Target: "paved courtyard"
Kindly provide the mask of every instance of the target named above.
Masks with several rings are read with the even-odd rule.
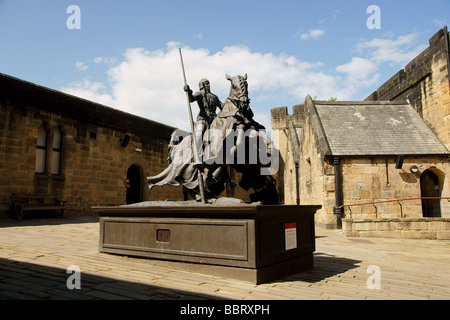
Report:
[[[155,264],[150,260],[111,255],[98,252],[99,224],[95,217],[76,217],[62,219],[45,218],[24,220],[20,222],[8,219],[0,219],[0,299],[99,299],[103,300],[124,299],[140,300],[144,299],[171,300],[227,299],[232,300],[303,300],[307,299],[360,300],[380,299],[385,300],[450,300],[450,241],[438,240],[388,239],[370,238],[345,238],[339,230],[316,229],[315,269],[259,285],[183,271]],[[75,265],[80,268],[80,289],[69,290],[66,282],[73,274],[67,272],[68,267]]]

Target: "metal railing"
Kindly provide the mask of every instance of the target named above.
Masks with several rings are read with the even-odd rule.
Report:
[[[363,203],[345,204],[341,206],[337,207],[342,209],[343,208],[348,207],[350,212],[350,219],[352,214],[351,207],[358,206],[369,205],[373,205],[375,209],[375,215],[377,219],[378,217],[378,208],[374,205],[377,204],[384,203],[397,202],[400,207],[401,218],[403,218],[403,209],[402,205],[399,201],[421,200],[436,200],[447,199],[448,202],[450,202],[450,197],[412,197],[414,198],[409,198],[395,199],[385,200],[370,202]]]

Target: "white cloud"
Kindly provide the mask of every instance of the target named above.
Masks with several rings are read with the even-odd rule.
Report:
[[[114,64],[118,62],[116,58],[104,57],[97,57],[93,60],[95,64],[103,63],[109,65],[110,65]]]
[[[225,75],[248,74],[249,92],[252,108],[256,116],[255,119],[270,129],[270,108],[302,103],[308,94],[321,100],[337,97],[339,101],[365,98],[359,96],[361,91],[377,84],[379,77],[378,69],[382,63],[409,62],[421,47],[411,43],[415,35],[401,36],[394,40],[378,39],[357,44],[359,51],[369,51],[368,58],[354,57],[349,62],[338,66],[328,73],[322,71],[324,64],[320,62],[308,62],[283,53],[276,55],[272,53],[252,52],[248,47],[241,45],[228,46],[214,53],[204,48],[193,49],[185,46],[182,50],[188,83],[193,90],[198,90],[198,81],[203,78],[210,79],[212,92],[223,102],[229,94],[230,84]],[[181,44],[170,41],[164,49],[151,51],[143,48],[131,48],[126,51],[121,59],[107,65],[108,82],[103,84],[86,79],[66,85],[61,91],[69,93],[153,120],[184,129],[189,130],[189,125],[186,96],[183,88],[184,84],[178,48]],[[93,63],[105,63],[113,61],[98,56]],[[196,103],[191,105],[195,117],[199,111]]]
[[[362,88],[366,88],[376,84],[379,79],[380,74],[376,73],[378,69],[377,65],[371,60],[358,57],[353,57],[350,62],[336,67],[336,72],[347,75],[343,80],[343,91],[345,92],[345,96],[353,96]]]
[[[62,91],[75,96],[81,97],[85,99],[109,106],[114,105],[114,99],[110,94],[106,92],[106,87],[103,83],[97,82],[92,82],[86,78],[84,80],[71,83],[69,86],[61,88]]]
[[[312,29],[314,30],[310,30],[306,33],[301,34],[300,37],[301,40],[316,39],[317,39],[324,35],[325,34],[325,30],[319,29]]]
[[[383,34],[383,38],[376,38],[370,41],[361,42],[356,45],[356,48],[359,53],[367,54],[368,58],[353,57],[350,62],[336,67],[336,72],[346,75],[343,84],[344,95],[354,96],[361,88],[368,88],[377,84],[381,74],[376,73],[384,63],[394,68],[402,68],[425,49],[428,45],[419,45],[417,42],[417,34],[413,33],[406,35],[399,36],[395,39],[391,31]],[[394,69],[393,74],[398,70]]]
[[[89,67],[82,62],[76,62],[76,64],[75,64],[77,69],[81,71],[86,71],[88,68]]]
[[[202,78],[208,78],[211,83],[211,89],[223,102],[229,94],[230,84],[225,75],[248,74],[249,95],[252,100],[251,106],[255,114],[265,113],[267,116],[263,119],[255,118],[270,129],[270,109],[279,106],[274,104],[287,99],[301,103],[307,95],[324,97],[339,96],[339,83],[336,78],[319,71],[323,64],[302,61],[295,57],[284,54],[276,55],[269,53],[252,52],[247,46],[229,46],[214,54],[204,48],[194,49],[187,47],[182,48],[187,80],[193,91],[198,89],[198,81]],[[97,82],[92,82],[86,79],[80,82],[72,83],[62,89],[62,91],[72,94],[141,116],[184,129],[189,129],[186,97],[183,88],[184,84],[178,47],[178,43],[170,42],[164,50],[149,51],[142,48],[133,48],[126,51],[122,61],[108,68],[108,87]],[[194,115],[198,113],[197,104],[192,104]]]
[[[404,36],[399,36],[396,40],[376,38],[370,41],[357,44],[357,49],[361,51],[368,50],[373,61],[377,63],[389,63],[392,65],[405,65],[423,51],[428,45],[417,45],[416,37],[418,36],[414,33]]]
[[[370,60],[362,58],[357,57],[353,57],[349,63],[337,66],[335,71],[348,74],[352,78],[356,80],[367,78],[369,75],[377,70],[376,64]]]

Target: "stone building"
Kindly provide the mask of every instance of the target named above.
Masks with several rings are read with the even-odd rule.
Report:
[[[182,188],[166,186],[149,191],[146,185],[146,177],[161,172],[167,165],[167,148],[171,134],[175,128],[123,112],[95,103],[14,78],[0,73],[0,212],[7,213],[10,208],[12,193],[31,193],[54,194],[67,201],[66,215],[89,214],[91,206],[100,205],[118,205],[150,200],[183,200]]]
[[[285,204],[309,204],[322,205],[322,209],[316,214],[316,223],[331,228],[342,227],[348,236],[408,237],[450,239],[450,194],[449,133],[450,101],[448,73],[448,41],[444,38],[449,34],[443,29],[431,38],[429,47],[401,71],[363,102],[324,102],[314,101],[308,96],[303,105],[293,106],[293,114],[289,115],[286,107],[272,109],[272,128],[278,132],[282,168],[278,177],[280,194],[284,194]]]

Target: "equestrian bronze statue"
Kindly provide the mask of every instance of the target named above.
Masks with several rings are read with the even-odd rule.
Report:
[[[237,184],[230,179],[230,170],[233,169],[240,174],[239,186],[247,191],[254,192],[249,196],[252,202],[260,202],[264,204],[278,204],[279,200],[274,179],[272,175],[278,168],[278,150],[273,146],[273,142],[267,136],[264,127],[253,119],[254,115],[250,107],[250,100],[248,96],[247,74],[231,77],[226,74],[226,78],[230,83],[230,92],[224,103],[218,104],[219,99],[210,92],[209,81],[202,79],[199,92],[193,95],[186,83],[184,88],[190,102],[198,101],[200,112],[196,122],[196,130],[192,122],[192,133],[181,137],[178,130],[173,132],[169,145],[169,165],[162,173],[148,178],[149,189],[155,186],[169,185],[178,186],[182,184],[184,188],[192,194],[199,195],[202,187],[206,199],[217,198],[225,189],[227,183],[233,187]],[[217,109],[221,110],[216,114]]]

